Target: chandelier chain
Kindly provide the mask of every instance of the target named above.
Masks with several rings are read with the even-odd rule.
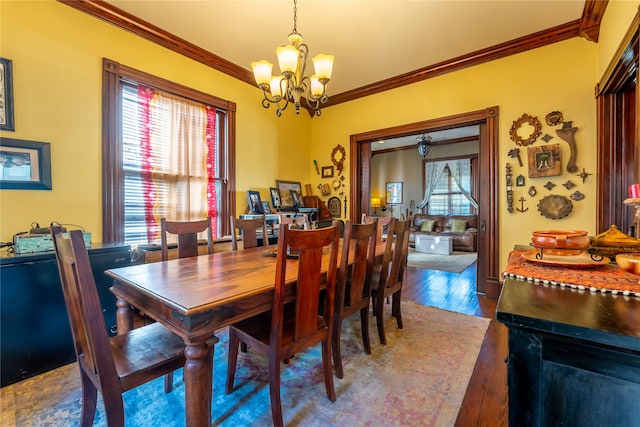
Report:
[[[294,0],[294,20],[293,33],[297,33],[297,0]]]

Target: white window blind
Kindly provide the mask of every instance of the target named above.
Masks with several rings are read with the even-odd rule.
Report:
[[[444,170],[437,182],[435,187],[429,199],[428,208],[428,213],[432,215],[445,215],[449,214],[458,215],[472,214],[472,205],[462,192],[452,176],[449,167],[446,165]],[[471,185],[471,175],[470,170],[462,175],[462,185],[469,189]]]

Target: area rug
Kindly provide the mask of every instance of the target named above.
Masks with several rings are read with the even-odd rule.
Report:
[[[360,323],[357,315],[345,323],[342,337],[344,372],[344,379],[335,379],[337,400],[334,404],[327,399],[322,377],[319,348],[299,354],[282,370],[282,401],[285,425],[292,426],[449,426],[454,424],[489,323],[489,319],[469,316],[407,302],[402,302],[404,329],[399,330],[386,311],[387,346],[380,346],[373,316],[371,320],[372,355],[363,353],[360,335],[353,329]],[[1,389],[2,409],[1,426],[74,426],[79,424],[80,404],[80,391],[77,367],[75,363]],[[227,334],[225,329],[219,334],[220,342],[215,349],[214,396],[212,404],[212,425],[229,426],[272,426],[269,398],[267,366],[264,359],[250,351],[239,356],[235,391],[227,396],[224,391],[227,359]],[[127,426],[184,426],[184,385],[180,369],[175,375],[173,392],[164,394],[162,378],[125,393],[124,397]],[[100,398],[94,426],[106,426],[103,406]]]
[[[456,273],[460,273],[462,272],[477,260],[477,253],[471,253],[467,252],[455,251],[450,255],[430,254],[416,252],[414,248],[409,248],[407,263],[408,267],[412,267]]]

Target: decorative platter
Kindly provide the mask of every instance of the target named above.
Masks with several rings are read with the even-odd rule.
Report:
[[[330,198],[329,198],[327,203],[329,211],[331,212],[332,217],[337,218],[341,217],[341,202],[339,198],[337,197],[332,197]]]
[[[571,200],[565,196],[552,194],[544,197],[538,202],[538,210],[542,216],[552,219],[559,219],[567,216],[573,211],[573,204]]]
[[[552,266],[558,266],[570,268],[592,268],[608,264],[612,261],[608,258],[604,256],[602,260],[594,261],[588,253],[585,253],[578,255],[565,256],[561,255],[550,255],[544,254],[543,259],[539,259],[535,256],[540,252],[536,250],[524,252],[522,255],[525,260],[535,263]]]

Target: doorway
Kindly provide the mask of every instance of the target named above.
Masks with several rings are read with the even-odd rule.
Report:
[[[499,228],[498,183],[498,107],[494,106],[486,109],[445,117],[351,135],[350,140],[350,176],[352,185],[350,190],[351,206],[350,218],[357,218],[368,209],[371,192],[371,143],[379,140],[432,132],[474,125],[479,126],[478,215],[478,241],[477,282],[476,291],[484,294],[491,298],[497,299],[501,289],[499,274]]]

